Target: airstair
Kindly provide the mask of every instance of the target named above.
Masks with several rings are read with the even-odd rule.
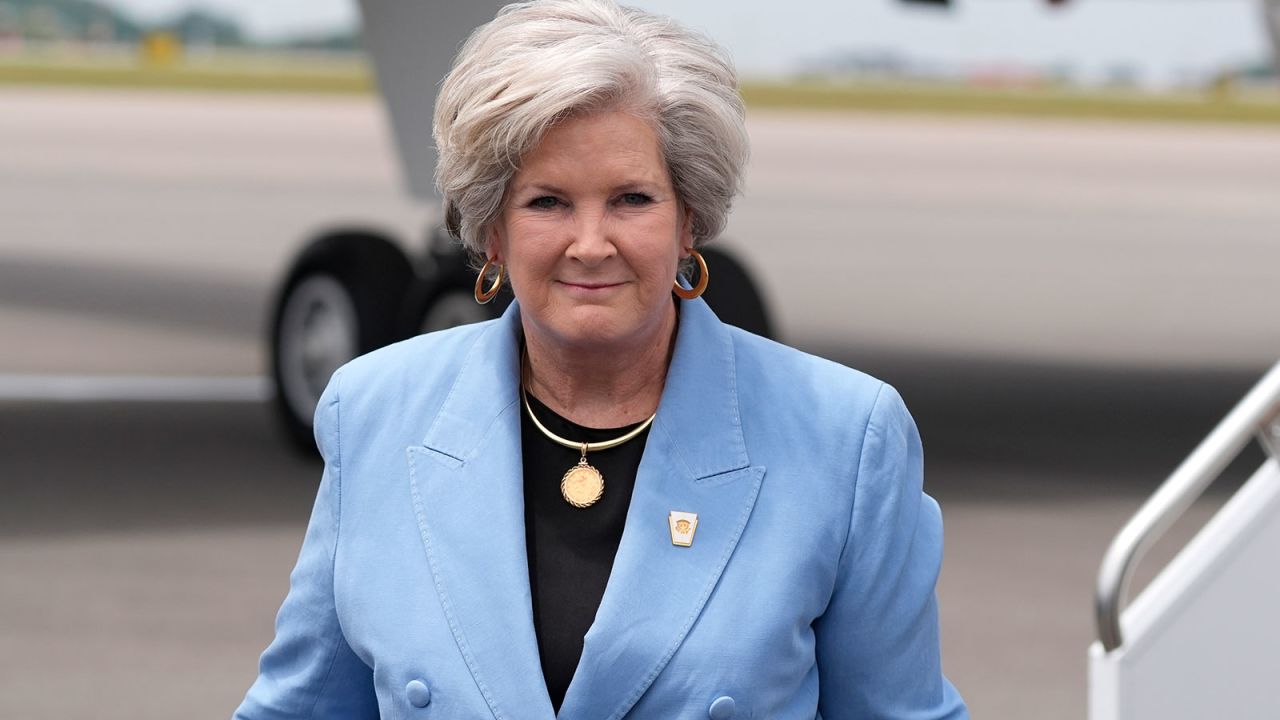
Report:
[[[1099,573],[1096,600],[1097,641],[1089,648],[1089,720],[1247,720],[1280,719],[1280,366],[1279,362],[1169,477],[1118,534],[1106,554]],[[1131,604],[1125,606],[1128,583],[1142,555],[1256,437],[1268,458]]]

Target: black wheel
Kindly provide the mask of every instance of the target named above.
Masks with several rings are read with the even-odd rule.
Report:
[[[703,296],[722,321],[767,338],[774,338],[774,332],[762,294],[745,266],[733,256],[722,250],[712,247],[700,250],[707,263],[711,278]]]
[[[402,327],[407,335],[420,334],[495,318],[503,312],[513,299],[509,287],[504,287],[491,302],[481,305],[475,300],[474,291],[476,273],[468,264],[462,252],[452,248],[446,252],[434,254],[434,271],[428,279],[414,285],[405,304]]]
[[[270,335],[271,365],[277,413],[290,440],[303,451],[315,452],[312,423],[315,407],[334,370],[350,359],[402,338],[397,319],[413,274],[409,261],[396,246],[384,238],[370,234],[348,233],[327,236],[311,244],[299,257],[285,278],[273,308]]]

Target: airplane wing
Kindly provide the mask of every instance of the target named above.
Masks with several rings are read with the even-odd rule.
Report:
[[[432,116],[438,85],[448,70],[459,47],[475,27],[493,18],[499,8],[506,4],[500,0],[470,0],[463,2],[444,0],[360,0],[365,46],[373,62],[377,83],[390,120],[408,191],[411,196],[435,206],[437,198],[433,180],[436,157],[432,136]]]
[[[435,207],[437,199],[433,179],[436,155],[431,136],[433,110],[438,84],[449,68],[456,51],[474,28],[492,18],[506,2],[502,0],[469,0],[463,3],[444,0],[360,0],[365,44],[373,63],[380,92],[388,112],[409,194]],[[1280,68],[1280,0],[1260,0],[1264,19]],[[952,0],[900,0],[907,3],[926,3],[946,7]],[[1053,4],[1067,4],[1066,0],[1045,0]]]
[[[1273,52],[1273,59],[1279,74],[1280,72],[1280,0],[1262,0],[1264,20],[1271,41]]]

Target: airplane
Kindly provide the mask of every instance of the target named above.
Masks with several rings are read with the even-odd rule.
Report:
[[[303,450],[312,448],[311,419],[318,398],[333,371],[346,360],[415,334],[496,317],[510,301],[510,293],[501,293],[495,302],[480,307],[471,298],[473,275],[465,257],[438,226],[429,228],[423,251],[369,224],[336,228],[312,239],[296,254],[275,291],[270,328],[270,363],[278,414],[292,441]],[[407,191],[426,208],[438,205],[433,181],[434,149],[421,139],[430,137],[435,84],[449,68],[454,51],[470,30],[490,18],[505,3],[493,0],[461,3],[361,0],[364,36],[394,135]],[[760,279],[753,274],[749,260],[717,242],[703,251],[716,276],[705,297],[723,320],[769,338],[779,334],[774,305],[765,297]],[[1280,0],[1259,0],[1269,29],[1280,61]],[[897,0],[905,4],[923,3],[946,7],[952,0]],[[1053,5],[1076,3],[1080,0],[1037,0]]]

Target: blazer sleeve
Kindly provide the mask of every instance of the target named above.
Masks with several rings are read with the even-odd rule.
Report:
[[[934,500],[922,492],[923,455],[918,431],[898,393],[887,385],[881,388],[866,428],[857,470],[849,530],[841,554],[835,590],[826,611],[814,624],[819,678],[819,710],[824,720],[909,718],[920,720],[968,718],[967,710],[957,691],[942,674],[935,586],[941,564],[943,540],[940,510]]]
[[[290,589],[276,617],[275,638],[260,658],[259,675],[234,715],[233,720],[276,720],[310,718],[378,718],[371,669],[356,656],[344,638],[335,607],[334,571],[341,512],[341,462],[338,388],[340,375],[336,373],[319,401],[314,424],[317,443],[326,463],[298,560],[290,576]]]

